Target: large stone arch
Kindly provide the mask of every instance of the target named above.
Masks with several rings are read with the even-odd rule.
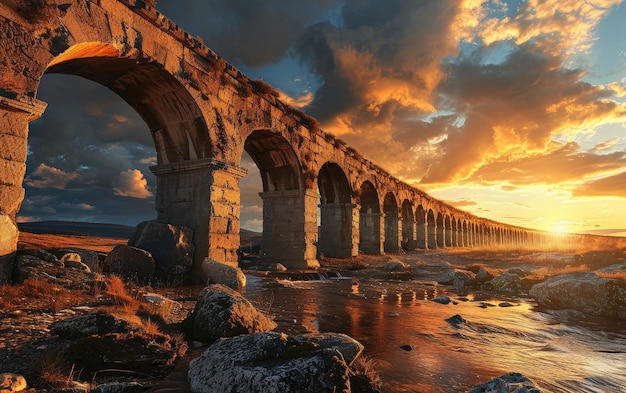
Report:
[[[400,249],[400,235],[399,237],[400,228],[399,211],[396,197],[392,192],[388,192],[385,196],[383,204],[384,214],[384,251],[394,253],[398,252]]]
[[[413,207],[413,203],[406,198],[402,203],[401,209],[402,225],[402,248],[405,250],[413,250],[417,247],[416,234],[416,223],[414,215]]]
[[[359,231],[360,235],[359,246],[360,251],[369,254],[381,254],[383,251],[383,245],[381,239],[382,216],[380,208],[380,201],[375,186],[369,181],[364,181],[360,187],[359,200],[360,198]]]
[[[263,200],[263,222],[262,251],[264,256],[269,260],[275,260],[295,268],[305,268],[318,266],[316,257],[317,251],[315,245],[317,238],[317,198],[312,199],[304,186],[301,164],[291,144],[278,132],[267,130],[256,130],[250,134],[245,141],[244,148],[259,169],[263,185],[263,191],[260,195]]]
[[[358,255],[358,227],[353,225],[356,206],[352,202],[352,191],[344,171],[337,163],[327,162],[320,169],[318,177],[318,188],[320,196],[320,217],[318,241],[318,252],[329,257],[348,257]]]

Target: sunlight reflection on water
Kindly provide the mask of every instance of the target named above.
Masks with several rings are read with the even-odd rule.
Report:
[[[298,282],[276,282],[250,277],[246,293],[247,297],[260,304],[259,299],[271,299],[270,304],[260,305],[278,318],[279,330],[290,333],[315,332],[339,332],[348,334],[365,345],[365,353],[378,360],[386,392],[462,392],[502,374],[517,371],[531,378],[548,392],[621,392],[626,383],[626,334],[624,321],[596,318],[582,318],[577,314],[559,313],[552,315],[534,310],[531,302],[526,299],[481,298],[477,293],[461,297],[445,292],[445,288],[419,281],[392,281],[360,280],[358,287],[352,279]],[[430,300],[441,295],[448,295],[454,301],[446,306]],[[458,314],[465,322],[453,323],[445,320]],[[407,352],[399,347],[407,343],[415,349]],[[505,301],[513,306],[499,307]]]

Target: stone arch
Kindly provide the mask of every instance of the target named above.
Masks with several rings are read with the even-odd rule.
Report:
[[[427,245],[429,249],[436,249],[438,245],[437,244],[437,225],[434,212],[432,209],[429,209],[427,215]]]
[[[362,252],[369,254],[382,254],[381,229],[381,222],[382,218],[378,193],[373,185],[370,181],[364,181],[361,186],[359,196],[360,202],[359,239],[359,247]]]
[[[460,246],[463,247],[469,247],[468,232],[467,222],[464,218],[461,222],[461,226],[460,231],[461,231],[460,236]]]
[[[260,194],[263,201],[263,229],[261,250],[267,260],[279,261],[291,267],[305,268],[317,266],[317,250],[315,246],[317,239],[317,192],[313,198],[304,188],[301,165],[295,152],[291,145],[280,133],[267,130],[257,130],[249,134],[244,143],[244,148],[260,170],[264,191]]]
[[[402,248],[405,250],[413,250],[417,247],[416,236],[416,223],[413,210],[413,204],[407,199],[405,199],[402,204],[401,212],[402,220]]]
[[[318,188],[320,196],[320,218],[318,240],[318,252],[330,257],[349,257],[358,254],[358,246],[353,228],[353,215],[355,206],[351,202],[352,191],[344,170],[336,163],[328,162],[320,169],[318,177]]]
[[[117,48],[110,44],[94,41],[77,43],[68,47],[60,53],[51,53],[52,57],[37,80],[37,87],[44,74],[63,74],[83,77],[106,87],[118,95],[133,108],[146,123],[150,130],[156,151],[158,165],[151,168],[157,179],[155,206],[158,221],[189,227],[194,233],[193,275],[199,277],[200,264],[204,258],[211,253],[220,261],[228,263],[237,263],[235,251],[238,246],[238,239],[230,242],[215,236],[208,242],[210,230],[232,237],[235,231],[238,237],[239,217],[237,211],[227,212],[214,220],[206,208],[207,195],[211,186],[210,182],[198,182],[199,178],[206,179],[207,173],[216,169],[212,159],[213,150],[210,134],[204,115],[197,101],[184,84],[161,64],[140,51],[135,51],[132,55],[122,56]],[[235,167],[229,174],[235,182],[243,174]],[[221,220],[225,227],[217,229],[216,222]],[[43,57],[37,61],[49,61]]]
[[[400,248],[399,227],[400,222],[399,219],[399,213],[398,204],[395,196],[392,192],[388,192],[385,196],[383,204],[384,214],[384,251],[393,253],[398,252]]]
[[[451,246],[454,247],[458,247],[459,245],[459,237],[458,239],[459,233],[458,222],[457,218],[453,215],[451,217]]]
[[[202,112],[196,101],[182,83],[157,62],[138,61],[134,58],[125,58],[117,57],[117,50],[110,45],[94,42],[78,44],[69,48],[54,59],[46,69],[44,73],[58,73],[80,76],[98,83],[112,90],[128,103],[144,120],[150,128],[157,152],[157,162],[162,165],[184,161],[212,158],[212,150],[209,131]]]

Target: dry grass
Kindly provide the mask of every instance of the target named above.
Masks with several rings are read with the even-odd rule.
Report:
[[[365,355],[361,355],[353,361],[350,367],[352,372],[350,379],[350,381],[353,391],[366,392],[380,392],[382,387],[382,383],[378,369],[377,361],[373,358]]]
[[[82,248],[99,252],[110,252],[116,245],[126,245],[129,239],[97,237],[93,236],[73,235],[37,234],[20,231],[19,238],[18,249],[40,249],[69,248]]]
[[[554,267],[550,266],[541,268],[532,272],[539,277],[546,277],[564,274],[578,272],[586,272],[590,270],[587,265],[583,264],[583,265],[576,266]]]
[[[74,379],[76,375],[73,365],[69,365],[64,356],[62,351],[55,349],[45,349],[37,359],[34,365],[34,369],[40,377],[40,383],[43,387],[55,389],[60,389],[67,388]]]
[[[84,298],[85,294],[83,290],[70,290],[58,285],[50,283],[48,281],[33,279],[27,279],[22,284],[16,285],[4,285],[0,286],[0,310],[10,311],[21,307],[25,304],[36,304],[43,312],[57,312],[76,304],[80,299]]]
[[[615,279],[619,280],[626,281],[626,271],[615,271],[617,272],[606,273],[600,272],[596,272],[596,275],[600,277],[611,279]]]

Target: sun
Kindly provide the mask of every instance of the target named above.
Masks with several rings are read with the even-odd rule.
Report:
[[[568,223],[566,222],[558,222],[556,223],[555,223],[552,229],[553,234],[554,233],[561,234],[568,233]]]

